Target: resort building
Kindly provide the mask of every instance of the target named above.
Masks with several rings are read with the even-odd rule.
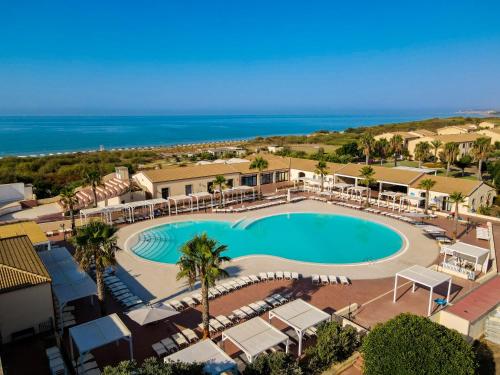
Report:
[[[435,140],[441,141],[443,145],[450,142],[458,143],[459,147],[459,153],[458,157],[469,153],[473,145],[473,142],[483,135],[476,133],[460,133],[458,134],[448,134],[432,136],[428,137],[424,137],[417,139],[413,139],[408,142],[408,147],[407,147],[410,157],[413,157],[414,155],[416,145],[421,142],[431,142]]]
[[[51,279],[48,272],[34,248],[28,236],[24,235],[0,239],[0,343],[6,343],[53,329],[54,315],[51,285]]]
[[[4,238],[8,238],[18,236],[27,236],[32,244],[36,249],[38,251],[50,249],[51,245],[49,240],[46,235],[37,223],[33,221],[28,221],[24,222],[19,222],[11,224],[0,225],[0,239]]]
[[[478,127],[481,129],[491,129],[495,128],[496,125],[495,124],[491,122],[484,121],[480,123],[479,123]]]
[[[477,129],[477,126],[473,124],[467,124],[463,125],[458,125],[448,126],[437,129],[437,134],[440,135],[464,134],[466,134],[473,131]]]
[[[408,132],[399,131],[395,132],[388,132],[384,133],[374,136],[374,140],[379,140],[384,138],[389,141],[394,136],[398,135],[402,137],[404,143],[404,147],[407,148],[410,141],[413,140],[423,137],[424,136],[419,133],[415,132]]]
[[[498,128],[492,127],[494,128],[489,128],[480,130],[479,129],[478,134],[482,134],[480,135],[491,138],[492,145],[493,144],[497,142],[500,142],[500,128],[496,127]]]

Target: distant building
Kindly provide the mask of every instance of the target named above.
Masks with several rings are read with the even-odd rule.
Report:
[[[483,136],[491,138],[491,140],[493,144],[496,142],[500,142],[500,128],[490,128],[486,129],[480,130],[477,132]]]
[[[27,235],[0,239],[0,343],[6,343],[52,329],[54,322],[54,314],[50,275],[35,250]]]
[[[408,147],[408,143],[412,140],[418,139],[422,137],[423,136],[419,134],[414,132],[394,131],[396,132],[388,132],[384,133],[374,136],[375,140],[379,140],[383,138],[384,138],[389,141],[392,138],[397,135],[401,136],[403,140],[404,146],[406,148]]]
[[[473,145],[474,141],[481,137],[481,134],[475,133],[460,133],[458,134],[447,134],[437,135],[430,137],[425,137],[417,139],[410,140],[408,143],[408,152],[410,157],[414,157],[415,148],[418,143],[423,142],[431,142],[435,140],[441,141],[443,145],[450,142],[458,143],[459,147],[459,153],[458,157],[469,153]]]
[[[440,135],[463,134],[469,133],[474,131],[478,128],[476,125],[472,124],[466,124],[464,125],[458,125],[448,126],[437,129],[437,134]]]
[[[225,146],[227,147],[222,147],[207,149],[206,152],[213,155],[217,158],[220,158],[228,154],[232,154],[239,157],[239,156],[243,156],[246,154],[246,150],[244,148],[233,146]]]
[[[273,145],[271,145],[267,147],[267,150],[272,153],[276,153],[279,152],[283,150],[283,146]]]

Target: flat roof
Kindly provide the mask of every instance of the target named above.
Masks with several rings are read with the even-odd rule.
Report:
[[[451,245],[447,245],[443,246],[443,250],[447,250],[452,252],[456,252],[473,258],[477,258],[480,262],[485,260],[488,255],[490,250],[478,246],[472,245],[462,242],[457,242]],[[500,289],[499,292],[500,295]]]
[[[216,344],[211,339],[205,339],[186,348],[168,356],[164,360],[165,362],[170,361],[180,361],[186,363],[204,363],[204,371],[205,373],[217,375],[223,372],[236,368],[236,362]]]
[[[500,276],[495,276],[494,278],[476,288],[452,305],[448,306],[445,311],[460,317],[470,322],[474,322],[497,307],[496,306],[500,303]]]
[[[22,222],[4,225],[0,225],[0,238],[5,238],[26,235],[28,236],[32,244],[36,245],[42,243],[47,243],[48,240],[45,234],[41,228],[36,222],[32,221],[28,221],[26,222]]]
[[[427,286],[431,288],[435,287],[443,283],[451,280],[451,276],[447,274],[435,271],[419,265],[415,265],[408,268],[398,272],[396,275],[407,279],[420,284]]]
[[[329,314],[301,299],[297,299],[269,311],[269,318],[275,317],[279,319],[294,328],[300,331],[303,331],[331,318]]]

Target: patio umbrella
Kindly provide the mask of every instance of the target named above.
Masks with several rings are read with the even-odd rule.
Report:
[[[179,312],[172,308],[165,305],[161,305],[157,306],[146,306],[127,312],[126,315],[137,323],[142,326],[151,323],[173,316],[179,313]]]

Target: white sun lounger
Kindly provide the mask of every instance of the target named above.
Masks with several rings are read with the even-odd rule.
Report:
[[[209,287],[209,293],[213,294],[216,298],[217,297],[221,295],[221,292],[218,291],[215,287],[211,287],[210,289]]]
[[[114,285],[108,288],[111,292],[120,290],[121,289],[127,288],[128,289],[126,285],[120,282],[121,283],[112,284]]]
[[[199,340],[199,338],[194,331],[188,328],[185,329],[180,332],[188,339],[188,341],[191,343],[195,342]]]
[[[227,292],[229,292],[235,289],[235,287],[232,283],[228,282],[221,285],[221,286],[225,288]]]
[[[134,295],[127,290],[127,293],[123,294],[120,295],[115,297],[117,301],[118,300],[120,302],[124,301],[133,296]]]
[[[256,315],[256,311],[255,311],[248,306],[243,306],[240,308],[241,310],[242,311],[249,316],[253,316]]]
[[[195,305],[197,304],[196,301],[194,299],[188,296],[181,299],[181,301],[187,305],[191,307],[197,306]]]
[[[177,332],[171,336],[175,343],[180,347],[188,346],[189,344],[189,343],[185,337],[179,332]]]
[[[209,332],[211,333],[215,333],[217,332],[209,323]],[[199,329],[203,332],[203,323],[199,323],[201,324],[198,324]]]
[[[253,283],[258,283],[260,281],[258,277],[255,275],[250,275],[248,276]]]
[[[216,319],[210,319],[209,323],[216,331],[220,331],[224,329],[225,327]]]
[[[282,294],[277,293],[275,294],[273,294],[272,297],[273,298],[278,301],[279,301],[280,304],[283,304],[288,302],[288,299],[281,295]]]
[[[223,315],[219,315],[214,318],[221,323],[225,328],[227,328],[233,325],[232,321],[227,318],[227,317]]]
[[[298,274],[300,273],[294,272],[291,273],[291,278],[294,280],[299,280],[300,275]]]
[[[229,292],[223,285],[218,285],[214,287],[221,293],[221,295],[225,294]]]
[[[197,301],[199,303],[203,302],[202,301],[202,298],[201,293],[196,293],[191,296],[195,301]]]
[[[161,344],[165,347],[168,353],[171,353],[178,350],[178,347],[173,340],[169,337],[165,338],[166,339],[161,340]]]
[[[325,285],[330,283],[329,282],[329,281],[327,276],[325,275],[320,275],[321,284]]]
[[[254,302],[255,303],[251,303],[247,306],[249,307],[253,310],[258,314],[262,312],[260,306]]]
[[[328,275],[328,277],[330,284],[338,284],[338,281],[336,276],[334,275]]]
[[[247,284],[246,282],[240,279],[237,279],[233,281],[238,285],[239,288],[245,287]]]
[[[117,291],[112,292],[113,297],[118,298],[118,297],[127,293],[130,293],[130,290],[127,288],[123,288],[125,289],[121,289]]]
[[[184,307],[181,302],[180,302],[177,300],[171,300],[167,302],[175,309],[175,310],[180,311],[184,309]]]
[[[233,310],[232,313],[238,320],[242,320],[247,318],[248,316],[245,312],[240,309],[235,309],[237,310]]]
[[[320,276],[316,274],[313,274],[312,277],[312,283],[315,284],[319,284],[320,282]]]
[[[274,307],[276,307],[280,305],[280,302],[272,297],[268,297],[264,299],[265,302],[270,305]]]
[[[242,276],[244,277],[239,278],[247,284],[251,284],[254,282],[247,276]]]
[[[287,271],[286,271],[284,272],[283,273],[284,279],[289,280],[291,279],[291,273]]]
[[[269,280],[273,280],[275,279],[275,275],[274,272],[267,272],[267,276]]]
[[[167,350],[161,342],[157,342],[159,343],[155,343],[151,346],[153,350],[160,359],[168,353]]]
[[[259,277],[261,281],[268,281],[268,278],[267,273],[261,272],[260,274],[259,272]]]
[[[78,367],[77,372],[78,373],[88,373],[86,372],[99,367],[95,361],[91,361],[93,362],[88,362],[83,364]]]
[[[339,276],[339,278],[340,282],[344,285],[349,285],[351,284],[349,279],[345,276]]]

